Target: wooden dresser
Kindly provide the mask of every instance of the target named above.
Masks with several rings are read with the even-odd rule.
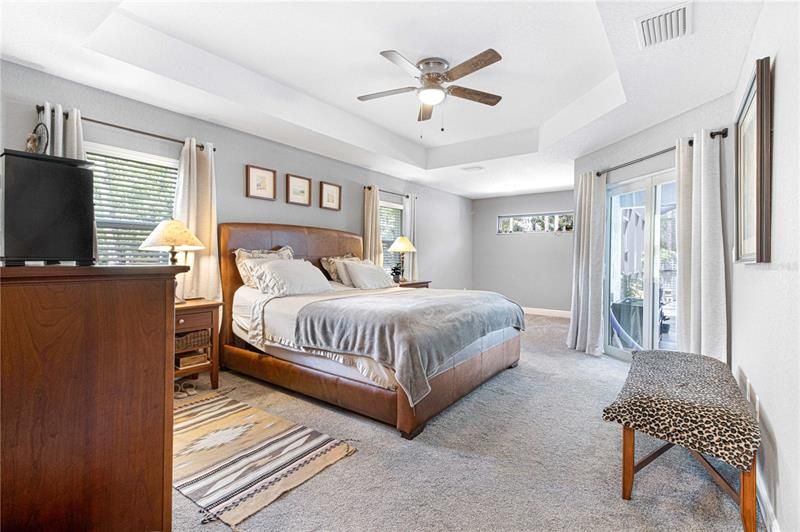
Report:
[[[0,268],[0,471],[0,529],[5,530],[167,530],[171,529],[172,409],[174,329],[174,275],[188,269],[180,266],[148,267],[47,266]]]

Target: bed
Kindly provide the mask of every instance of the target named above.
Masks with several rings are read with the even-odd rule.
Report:
[[[247,329],[246,313],[260,295],[254,290],[244,287],[236,265],[233,252],[238,248],[253,249],[275,249],[287,245],[292,247],[295,258],[304,258],[320,268],[320,258],[348,254],[362,257],[362,240],[360,235],[331,229],[288,225],[248,223],[225,223],[219,225],[219,253],[223,295],[223,315],[220,336],[222,366],[226,368],[300,393],[394,426],[404,438],[411,439],[423,430],[427,421],[504,369],[517,366],[520,353],[520,338],[517,328],[508,327],[488,333],[459,351],[428,380],[430,391],[413,406],[407,394],[394,378],[393,371],[360,357],[333,352],[306,350],[285,342],[264,342],[254,345]],[[276,324],[282,313],[288,317],[301,306],[287,298],[270,311]]]

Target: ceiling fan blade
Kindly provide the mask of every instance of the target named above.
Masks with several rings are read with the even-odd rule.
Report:
[[[461,98],[492,106],[496,105],[503,97],[497,95],[460,86],[450,86],[447,90],[450,95]]]
[[[418,88],[414,87],[404,87],[401,88],[389,90],[358,96],[357,99],[361,101],[366,101],[370,100],[404,93],[414,91]]]
[[[446,81],[452,82],[501,60],[502,56],[496,51],[490,48],[463,62],[448,70],[444,75]]]
[[[433,106],[429,105],[421,104],[418,115],[418,121],[425,121],[430,119],[432,115],[433,110]]]
[[[414,63],[411,62],[398,52],[395,50],[388,50],[380,52],[380,55],[392,62],[407,72],[413,77],[418,78],[421,76],[421,72]]]

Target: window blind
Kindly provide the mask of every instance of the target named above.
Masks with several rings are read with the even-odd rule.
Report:
[[[172,218],[178,170],[177,161],[173,163],[157,161],[135,152],[125,153],[117,149],[104,150],[101,146],[93,146],[87,153],[87,159],[94,164],[94,195],[98,245],[98,263],[103,264],[168,264],[168,253],[138,250],[141,244],[160,221]]]
[[[403,211],[401,207],[395,207],[385,204],[381,204],[379,208],[379,221],[380,225],[383,254],[383,266],[386,272],[390,272],[392,267],[400,264],[400,254],[387,251],[392,244],[402,233],[402,219]]]

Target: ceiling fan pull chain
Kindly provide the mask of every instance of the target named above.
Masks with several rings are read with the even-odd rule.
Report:
[[[445,131],[444,122],[444,114],[445,106],[443,103],[441,106],[440,118],[441,117],[440,129],[441,133]]]

